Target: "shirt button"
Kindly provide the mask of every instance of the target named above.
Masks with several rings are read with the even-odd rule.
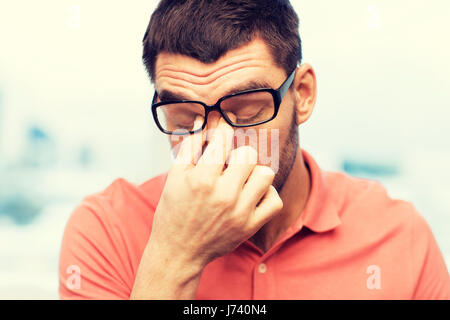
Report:
[[[266,264],[262,263],[258,266],[258,271],[263,274],[266,272],[267,268]]]

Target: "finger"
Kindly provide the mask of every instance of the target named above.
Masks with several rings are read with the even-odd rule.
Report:
[[[231,151],[227,162],[228,164],[222,175],[222,177],[225,182],[225,184],[229,186],[238,190],[242,190],[244,184],[247,180],[254,169],[257,163],[257,152],[253,147],[249,146],[242,146]]]
[[[185,137],[181,143],[179,151],[175,160],[176,165],[190,166],[194,165],[202,151],[203,143],[203,132],[198,132],[200,133],[190,135]],[[204,122],[203,117],[197,116],[194,122],[194,128],[200,128]]]
[[[197,163],[196,168],[200,170],[205,174],[218,177],[222,173],[224,165],[232,147],[234,132],[233,128],[222,118],[220,118],[219,122],[213,133],[207,146],[204,152],[200,158]]]
[[[272,219],[279,213],[280,213],[283,207],[283,202],[275,188],[271,185],[261,200],[261,201],[251,216],[249,220],[249,224],[254,231],[258,230]]]
[[[271,168],[266,166],[257,165],[254,168],[243,188],[240,199],[246,202],[247,207],[252,210],[256,207],[263,197],[267,192],[273,181],[275,174]]]

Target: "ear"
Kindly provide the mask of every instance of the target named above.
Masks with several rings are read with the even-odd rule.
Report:
[[[317,86],[315,73],[311,65],[307,64],[303,64],[297,68],[296,75],[293,84],[294,95],[295,101],[295,106],[297,113],[296,120],[296,124],[300,125],[309,119],[311,115],[315,105],[317,94]]]

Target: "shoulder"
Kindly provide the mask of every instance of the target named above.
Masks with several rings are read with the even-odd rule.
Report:
[[[385,187],[379,182],[374,180],[352,177],[345,173],[327,172],[325,178],[329,188],[330,197],[335,198],[338,204],[337,209],[341,220],[340,233],[353,240],[357,239],[361,245],[387,248],[392,254],[406,257],[417,265],[421,264],[425,258],[430,247],[435,241],[431,228],[423,216],[411,202],[391,197]]]
[[[431,299],[448,298],[450,294],[450,279],[440,250],[428,223],[411,202],[391,197],[384,186],[378,181],[352,177],[344,173],[326,172],[325,179],[330,201],[334,201],[342,224],[336,229],[337,238],[345,253],[351,252],[363,260],[365,255],[367,264],[374,262],[383,268],[384,283],[386,288],[391,288],[395,292],[417,299]]]
[[[340,233],[348,239],[358,239],[360,243],[387,248],[393,252],[409,252],[416,251],[420,248],[426,248],[433,237],[430,227],[422,215],[410,201],[391,197],[385,187],[379,182],[374,180],[352,177],[345,173],[327,172],[325,178],[331,199],[335,202],[337,211],[341,220]]]
[[[60,251],[59,267],[60,281],[60,297],[99,298],[103,297],[118,298],[126,298],[131,289],[136,271],[138,267],[141,254],[145,247],[151,230],[152,218],[164,184],[164,175],[160,175],[139,185],[134,184],[122,178],[115,179],[106,189],[87,196],[74,208],[66,225]],[[80,269],[83,280],[82,290],[69,290],[66,285],[68,277],[67,268],[75,265]],[[109,286],[105,289],[105,284]]]
[[[117,178],[108,186],[103,190],[85,196],[71,215],[76,217],[82,218],[88,215],[87,211],[101,220],[132,219],[143,219],[147,220],[148,214],[152,214],[156,209],[165,181],[166,174],[161,174],[146,181],[140,184],[136,184],[129,181],[124,178]]]
[[[360,221],[366,223],[387,225],[408,224],[412,227],[412,223],[423,229],[427,226],[426,222],[412,203],[406,200],[391,197],[385,187],[379,182],[375,180],[353,177],[345,173],[337,172],[324,172],[325,180],[331,196],[337,199],[339,207],[340,216],[342,220],[350,219],[355,222]]]
[[[153,216],[157,206],[165,181],[166,173],[152,178],[139,185],[133,183],[123,178],[117,178],[107,187],[103,190],[85,196],[79,204],[74,209],[66,225],[65,234],[83,234],[88,236],[93,239],[100,239],[102,236],[111,240],[120,237],[133,242],[138,241],[143,237],[146,239],[146,235],[150,233]]]

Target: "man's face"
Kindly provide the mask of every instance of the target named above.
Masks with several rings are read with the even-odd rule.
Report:
[[[158,93],[169,92],[178,96],[184,97],[184,100],[194,100],[201,101],[209,105],[213,105],[222,97],[232,90],[244,91],[249,88],[250,83],[256,83],[267,84],[263,87],[277,89],[285,81],[288,76],[284,70],[275,64],[268,48],[263,40],[256,39],[248,44],[237,49],[230,51],[216,62],[209,64],[202,63],[190,57],[163,52],[158,55],[155,71],[155,88]],[[247,128],[233,128],[237,131],[257,134],[248,134],[248,139],[235,139],[234,148],[244,144],[251,144],[258,152],[258,164],[271,166],[276,173],[273,185],[280,192],[294,162],[298,146],[298,134],[295,113],[295,96],[290,89],[282,101],[276,118],[269,122],[258,126]],[[209,132],[216,127],[221,116],[218,112],[209,112],[205,131]],[[172,149],[176,150],[182,138],[172,136],[170,140]],[[207,135],[203,135],[206,140]]]

